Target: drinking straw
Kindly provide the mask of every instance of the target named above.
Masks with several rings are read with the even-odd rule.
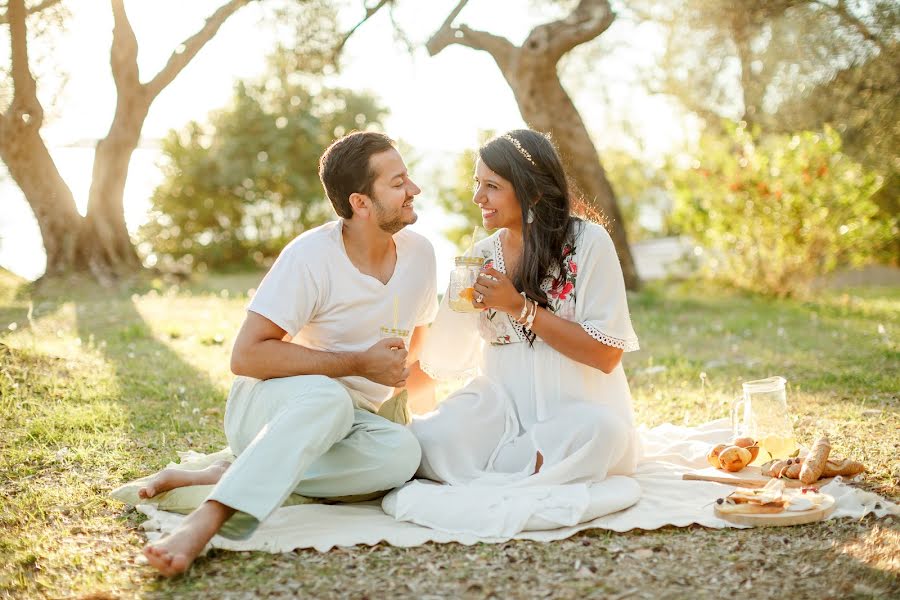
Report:
[[[395,295],[394,299],[393,310],[393,326],[394,330],[398,330],[398,324],[399,302],[399,296]]]
[[[470,257],[474,255],[474,248],[478,227],[476,226],[473,230],[471,237],[470,247],[468,249],[465,255]]]

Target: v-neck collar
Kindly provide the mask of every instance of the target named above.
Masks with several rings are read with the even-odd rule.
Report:
[[[400,266],[401,254],[399,247],[400,245],[397,240],[396,237],[392,236],[395,246],[395,265],[390,277],[387,282],[383,282],[375,276],[362,272],[352,261],[347,252],[342,233],[343,229],[343,220],[338,220],[337,235],[342,255],[352,269],[362,277],[371,280],[384,288],[390,287],[391,283],[395,280]]]

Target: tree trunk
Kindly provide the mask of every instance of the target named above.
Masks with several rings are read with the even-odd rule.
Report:
[[[82,234],[92,241],[93,249],[91,266],[93,270],[110,270],[112,276],[124,274],[141,268],[141,263],[127,230],[124,213],[124,191],[131,157],[139,142],[141,129],[149,109],[149,103],[146,99],[142,87],[137,89],[120,91],[116,113],[107,136],[98,142],[94,159],[86,222]]]
[[[13,136],[15,141],[0,145],[0,156],[31,207],[39,226],[46,253],[46,271],[44,277],[50,278],[67,274],[90,271],[98,280],[106,281],[127,270],[123,268],[124,260],[115,258],[132,252],[136,265],[140,265],[123,223],[121,233],[111,234],[103,227],[97,227],[115,221],[104,212],[105,207],[96,209],[86,218],[79,214],[71,191],[60,175],[47,149],[36,130],[24,130]]]
[[[615,17],[608,0],[581,0],[567,17],[535,27],[521,46],[514,45],[508,39],[488,32],[475,30],[465,25],[454,27],[453,23],[469,1],[460,0],[440,28],[427,42],[426,49],[433,56],[454,43],[490,53],[513,92],[522,117],[531,128],[551,133],[574,181],[588,203],[601,211],[607,220],[605,224],[614,242],[621,265],[626,287],[632,290],[640,288],[640,281],[629,246],[623,220],[615,195],[597,151],[575,106],[559,80],[557,69],[558,61],[576,46],[594,39],[611,25]]]
[[[37,220],[44,243],[47,259],[47,274],[51,276],[65,272],[78,264],[80,256],[79,241],[83,217],[78,213],[72,193],[60,175],[36,128],[24,126],[17,132],[9,134],[6,143],[0,144],[0,155],[14,181],[21,189]]]
[[[117,93],[116,112],[108,134],[96,147],[88,205],[87,217],[81,217],[77,210],[71,191],[61,177],[39,133],[43,120],[43,110],[36,94],[36,83],[29,69],[26,16],[57,4],[59,0],[47,0],[28,9],[23,0],[9,0],[7,14],[0,14],[0,24],[10,23],[11,69],[14,87],[13,101],[5,113],[0,113],[0,157],[21,189],[38,220],[47,256],[46,276],[51,277],[68,273],[88,270],[100,281],[107,282],[123,274],[140,269],[141,264],[125,225],[123,197],[130,159],[139,142],[141,130],[152,102],[190,62],[229,17],[252,0],[229,0],[212,13],[198,32],[188,38],[173,52],[165,66],[146,84],[141,83],[137,64],[138,44],[124,8],[124,0],[110,0],[114,23],[110,62]]]
[[[597,151],[573,102],[562,86],[555,66],[540,66],[529,65],[520,57],[514,70],[503,72],[513,91],[523,118],[529,126],[538,130],[551,133],[569,172],[587,202],[601,211],[607,220],[606,224],[617,250],[627,288],[633,290],[639,287],[640,281],[629,246],[623,219],[614,192]]]

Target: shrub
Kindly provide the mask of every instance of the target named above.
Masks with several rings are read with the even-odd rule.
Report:
[[[709,251],[704,267],[707,274],[727,281],[739,287],[781,296],[802,293],[814,278],[842,266],[858,266],[874,260],[898,233],[897,215],[885,217],[872,198],[884,181],[841,153],[841,139],[834,129],[790,135],[754,135],[741,126],[729,126],[726,136],[703,135],[689,169],[670,168],[669,184],[676,199],[671,222]]]
[[[149,265],[174,266],[217,269],[258,265],[270,262],[291,239],[305,230],[336,217],[318,179],[318,156],[333,139],[354,129],[379,128],[384,112],[372,97],[349,90],[323,88],[299,79],[273,77],[260,84],[237,83],[231,106],[212,114],[208,125],[191,122],[181,131],[173,131],[162,141],[164,180],[153,194],[150,218],[139,230],[140,249]]]

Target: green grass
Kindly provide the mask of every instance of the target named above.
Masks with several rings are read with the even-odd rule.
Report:
[[[723,531],[689,528],[619,534],[595,530],[552,545],[523,542],[465,547],[454,544],[405,549],[382,546],[277,555],[215,551],[197,563],[187,576],[166,582],[137,560],[142,543],[141,515],[108,499],[108,492],[123,482],[158,469],[183,450],[214,451],[225,445],[221,424],[229,379],[228,356],[250,290],[261,274],[216,276],[179,287],[152,280],[132,289],[102,289],[80,281],[34,292],[0,269],[0,597],[133,596],[169,597],[280,596],[411,597],[445,596],[666,597],[718,597],[723,589],[741,589],[760,597],[877,597],[900,593],[900,534],[895,521],[867,519],[772,530]],[[694,424],[726,416],[742,381],[780,373],[790,381],[789,398],[799,439],[808,444],[819,431],[829,432],[837,452],[861,459],[871,468],[862,486],[896,499],[900,495],[897,450],[900,440],[900,352],[900,288],[831,291],[809,302],[763,299],[691,283],[668,287],[652,286],[631,298],[632,316],[644,350],[625,356],[639,421],[652,425],[667,422]]]

